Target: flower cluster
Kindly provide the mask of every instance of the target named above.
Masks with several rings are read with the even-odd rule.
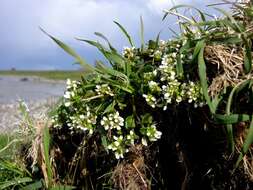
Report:
[[[182,84],[175,79],[174,81],[169,81],[167,85],[164,85],[162,86],[164,99],[166,100],[166,103],[171,104],[174,100],[178,103],[180,103],[183,99],[185,93],[185,89],[184,88],[185,84]]]
[[[180,59],[181,63],[184,64],[188,63],[191,59],[191,54],[184,54],[179,52],[180,48],[185,43],[182,41],[171,41],[167,43],[160,40],[159,50],[154,52],[158,52],[159,56],[163,55],[160,62],[156,66],[154,70],[143,74],[143,78],[149,90],[144,90],[143,96],[148,104],[153,108],[157,107],[159,104],[159,107],[163,107],[163,111],[167,109],[168,104],[178,104],[183,101],[187,101],[189,103],[193,103],[195,107],[204,106],[204,101],[203,94],[200,86],[198,82],[195,83],[187,80],[182,76],[177,75],[177,69],[178,59]]]
[[[114,129],[121,130],[121,127],[124,126],[124,120],[121,116],[120,118],[119,112],[114,112],[116,113],[112,113],[107,116],[103,116],[101,121],[100,123],[104,128],[106,130],[110,130]]]
[[[175,79],[176,75],[176,66],[175,68],[176,62],[176,53],[172,53],[168,55],[165,55],[162,59],[161,65],[159,66],[159,70],[161,73],[161,81],[170,81]]]
[[[148,144],[147,142],[149,141],[152,142],[156,141],[161,138],[162,132],[158,131],[156,125],[153,121],[153,117],[151,115],[147,114],[142,119],[143,124],[140,130],[140,131],[143,136],[141,140],[142,144],[145,146],[149,145]]]
[[[79,84],[81,84],[77,81],[73,81],[75,80],[71,81],[70,79],[67,79],[66,83],[66,87],[67,91],[66,89],[64,96],[65,100],[65,106],[68,107],[71,105],[71,99],[75,97],[78,87]]]
[[[78,130],[83,131],[88,131],[88,132],[90,135],[93,134],[95,126],[97,122],[97,116],[93,113],[91,112],[90,107],[86,106],[86,109],[81,112],[76,113],[72,115],[69,115],[67,121],[66,120],[68,128],[73,131],[73,132]],[[57,119],[59,119],[55,116],[56,117],[53,117],[52,121],[55,127],[58,127],[57,123]]]
[[[135,47],[130,47],[132,48],[128,47],[124,47],[123,52],[123,56],[128,59],[130,59],[134,58],[135,54],[135,49],[136,51]]]
[[[155,108],[156,107],[157,101],[155,97],[151,94],[145,95],[147,94],[143,94],[143,96],[145,99],[148,105],[149,105],[153,108]]]
[[[107,95],[114,96],[114,95],[111,89],[108,84],[103,84],[101,85],[96,85],[96,87],[95,91],[96,91],[98,95]]]
[[[165,52],[168,48],[167,46],[167,42],[163,40],[160,40],[158,46],[159,44],[159,49],[161,52]]]
[[[128,149],[125,149],[124,146],[124,140],[122,135],[118,136],[120,137],[114,136],[113,137],[114,141],[106,147],[108,148],[108,149],[113,151],[115,155],[116,159],[119,159],[124,157],[124,153],[128,151]]]
[[[204,104],[204,99],[202,89],[200,85],[201,84],[195,83],[191,81],[188,86],[187,92],[186,93],[188,98],[188,102],[190,103],[194,102],[194,107],[202,107]]]
[[[134,130],[130,130],[129,134],[126,136],[126,138],[128,142],[128,143],[133,145],[135,141],[138,137],[135,133]]]
[[[158,83],[153,81],[149,81],[148,84],[149,88],[151,91],[152,92],[160,92],[161,90],[161,88],[160,88]]]
[[[157,50],[155,51],[154,52],[151,56],[152,58],[153,56],[155,60],[157,60],[161,59],[163,53],[161,52],[163,51]]]
[[[162,133],[156,129],[156,128],[155,124],[152,124],[149,126],[141,129],[146,132],[142,133],[147,137],[149,141],[154,142],[152,141],[156,141],[161,138]]]
[[[148,82],[154,79],[157,75],[157,70],[152,71],[154,72],[150,72],[144,73],[143,77],[145,82]]]

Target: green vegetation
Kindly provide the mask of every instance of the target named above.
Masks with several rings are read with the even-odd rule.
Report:
[[[216,8],[224,16],[220,18],[215,18],[193,7],[184,5],[174,7],[166,12],[164,19],[170,15],[176,15],[182,32],[169,41],[160,40],[158,35],[156,39],[144,44],[144,25],[142,19],[140,25],[141,43],[140,48],[133,46],[134,42],[124,27],[117,22],[115,22],[129,42],[130,47],[125,47],[122,54],[117,51],[102,33],[94,33],[108,43],[107,48],[99,42],[83,39],[77,39],[95,46],[104,55],[111,67],[98,60],[94,67],[88,64],[69,46],[42,30],[47,35],[84,67],[85,76],[78,80],[67,80],[67,86],[63,100],[53,112],[52,120],[36,126],[21,104],[21,109],[26,120],[27,132],[22,135],[28,137],[26,141],[26,167],[30,172],[22,172],[26,185],[32,185],[32,180],[41,187],[49,189],[164,189],[249,189],[253,184],[252,149],[253,139],[253,121],[252,117],[253,95],[252,46],[253,32],[253,3],[234,3],[232,14]],[[196,10],[200,17],[188,17],[179,13],[182,8]],[[12,181],[2,183],[12,184]]]
[[[84,73],[84,72],[80,70],[76,71],[69,70],[71,71],[0,71],[0,76],[3,75],[3,76],[5,75],[10,76],[8,75],[15,76],[23,76],[21,77],[32,76],[41,77],[43,78],[55,80],[66,80],[67,78],[75,80],[80,79],[80,78]]]

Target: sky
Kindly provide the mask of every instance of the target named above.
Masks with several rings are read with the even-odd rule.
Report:
[[[136,43],[134,44],[139,44],[140,40],[140,16],[143,17],[145,32],[145,40],[155,39],[160,30],[162,39],[166,40],[170,38],[171,34],[167,27],[177,28],[176,19],[171,17],[162,22],[162,18],[164,14],[163,10],[173,7],[173,0],[0,0],[0,70],[7,70],[13,68],[20,70],[59,70],[78,69],[78,65],[73,65],[74,59],[68,55],[43,33],[39,29],[40,26],[49,33],[68,44],[73,48],[91,64],[96,60],[103,59],[101,55],[95,48],[76,40],[75,37],[93,40],[99,40],[94,34],[94,32],[103,33],[120,52],[124,47],[129,45],[117,26],[113,22],[114,20],[122,24],[127,30],[133,38]],[[204,5],[216,2],[215,0],[174,0],[174,4],[188,4],[193,5],[199,8],[204,8]]]

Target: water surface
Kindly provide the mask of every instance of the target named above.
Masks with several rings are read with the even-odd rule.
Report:
[[[37,78],[33,77],[27,77],[7,76],[0,76],[0,104],[6,103],[5,104],[13,103],[20,99],[22,99],[26,101],[34,101],[46,99],[52,97],[62,96],[64,92],[65,87],[65,83],[57,81],[50,81]]]

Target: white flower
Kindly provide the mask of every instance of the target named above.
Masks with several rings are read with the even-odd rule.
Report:
[[[67,86],[70,86],[72,83],[70,79],[68,78],[66,81]]]
[[[157,76],[157,70],[155,70],[152,72],[154,76]]]
[[[114,96],[114,95],[111,89],[108,84],[103,84],[101,85],[96,85],[96,89],[95,90],[98,94],[99,95],[107,95]]]
[[[145,99],[148,105],[149,105],[153,108],[155,108],[157,103],[157,101],[155,97],[153,95],[149,94],[148,95],[144,94],[143,95],[143,96]]]
[[[129,59],[133,58],[135,54],[134,55],[135,47],[130,47],[132,48],[127,47],[124,47],[123,50],[122,55],[123,53],[123,56]]]
[[[117,141],[114,142],[115,146],[119,146],[121,144]]]
[[[156,139],[160,139],[162,134],[162,132],[158,131],[156,131],[155,136]]]
[[[148,146],[147,141],[145,138],[142,138],[141,141],[144,146]]]
[[[121,153],[115,152],[115,156],[117,160],[118,159],[123,158],[123,154]]]
[[[69,99],[71,98],[71,93],[72,92],[66,91],[64,95],[64,98]]]
[[[67,107],[69,107],[71,104],[71,102],[66,102],[63,104]]]
[[[102,121],[101,119],[100,123],[104,128],[105,130],[114,129],[121,130],[121,127],[124,126],[124,119],[121,117],[120,116],[118,111],[114,112],[116,113],[112,113],[107,116],[103,116]]]

